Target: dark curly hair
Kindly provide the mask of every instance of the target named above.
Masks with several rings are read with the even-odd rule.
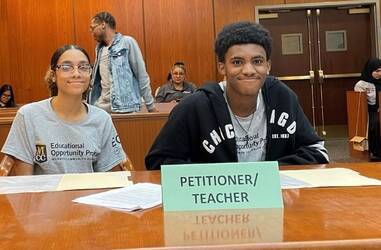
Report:
[[[101,24],[99,23],[105,22],[110,28],[115,29],[116,27],[116,22],[114,17],[108,12],[99,12],[101,13],[97,13],[93,18],[93,19],[95,22]]]
[[[265,49],[267,59],[269,59],[271,55],[272,45],[272,39],[268,31],[261,25],[257,23],[247,21],[243,21],[225,25],[217,36],[215,43],[215,52],[218,58],[219,62],[225,62],[225,55],[229,48],[235,45],[250,44],[256,44],[261,46]]]

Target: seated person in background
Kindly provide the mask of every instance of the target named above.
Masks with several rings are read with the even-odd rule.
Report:
[[[369,145],[369,155],[371,160],[381,160],[380,131],[379,112],[378,93],[381,89],[381,60],[377,58],[370,58],[366,63],[362,71],[360,81],[357,82],[354,88],[355,91],[361,91],[366,92],[367,96],[368,105],[369,123],[368,135]]]
[[[169,75],[168,76],[168,81],[164,85],[160,87],[158,92],[156,96],[156,102],[178,102],[183,98],[191,94],[196,90],[196,86],[193,83],[185,81],[186,71],[184,63],[180,62],[176,62],[173,66]]]
[[[215,49],[218,59],[218,71],[226,77],[226,81],[206,85],[174,107],[165,125],[160,132],[149,152],[145,159],[146,168],[150,170],[159,169],[164,164],[205,163],[229,162],[268,161],[278,161],[281,165],[304,164],[315,164],[328,163],[328,155],[321,138],[319,138],[304,114],[295,93],[283,83],[268,74],[270,69],[271,38],[268,32],[261,25],[250,22],[239,22],[225,26],[218,35],[215,42]]]
[[[13,171],[14,175],[51,174],[93,172],[115,170],[120,170],[119,165],[126,157],[121,146],[115,129],[109,114],[101,109],[91,105],[86,104],[85,99],[89,85],[91,69],[87,52],[76,45],[65,45],[54,52],[51,59],[50,68],[45,77],[52,97],[47,99],[22,106],[17,113],[3,148],[2,152],[15,158],[15,163]]]
[[[0,89],[0,108],[13,107],[15,107],[16,106],[15,101],[13,90],[10,84],[3,84]]]

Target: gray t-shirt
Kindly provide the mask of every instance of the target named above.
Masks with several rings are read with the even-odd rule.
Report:
[[[266,156],[267,132],[267,126],[265,108],[263,97],[261,91],[258,93],[256,111],[252,114],[247,117],[240,117],[235,115],[232,111],[227,101],[226,94],[226,82],[220,82],[219,84],[224,92],[224,96],[226,101],[228,105],[229,111],[234,128],[236,145],[238,161],[241,162],[264,161]]]
[[[5,143],[2,149],[3,153],[10,155],[24,162],[34,165],[34,174],[53,174],[107,171],[122,161],[125,157],[120,141],[110,116],[108,113],[94,106],[87,105],[88,113],[86,117],[80,122],[70,123],[59,118],[53,110],[51,104],[51,98],[37,102],[28,104],[21,107],[17,113]]]

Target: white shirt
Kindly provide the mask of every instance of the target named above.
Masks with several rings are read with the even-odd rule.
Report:
[[[355,92],[356,91],[366,92],[367,96],[367,100],[369,105],[375,105],[376,103],[376,89],[374,84],[361,80],[357,82],[354,88]]]
[[[224,96],[228,106],[235,133],[235,137],[238,161],[241,162],[264,161],[266,156],[267,134],[267,124],[264,101],[261,90],[259,92],[257,98],[257,104],[256,111],[252,114],[246,117],[240,117],[235,115],[232,111],[227,100],[226,93],[226,82],[224,81],[219,83],[220,87],[224,92]]]

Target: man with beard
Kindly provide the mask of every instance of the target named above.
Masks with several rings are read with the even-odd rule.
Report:
[[[109,12],[100,12],[93,17],[91,21],[90,28],[94,38],[98,43],[96,47],[96,59],[91,80],[91,89],[89,95],[89,103],[97,106],[109,112],[127,113],[140,111],[141,106],[141,98],[142,96],[148,111],[152,112],[156,111],[150,85],[150,80],[146,70],[141,51],[136,41],[133,37],[120,34],[116,30],[116,24],[115,19]]]

